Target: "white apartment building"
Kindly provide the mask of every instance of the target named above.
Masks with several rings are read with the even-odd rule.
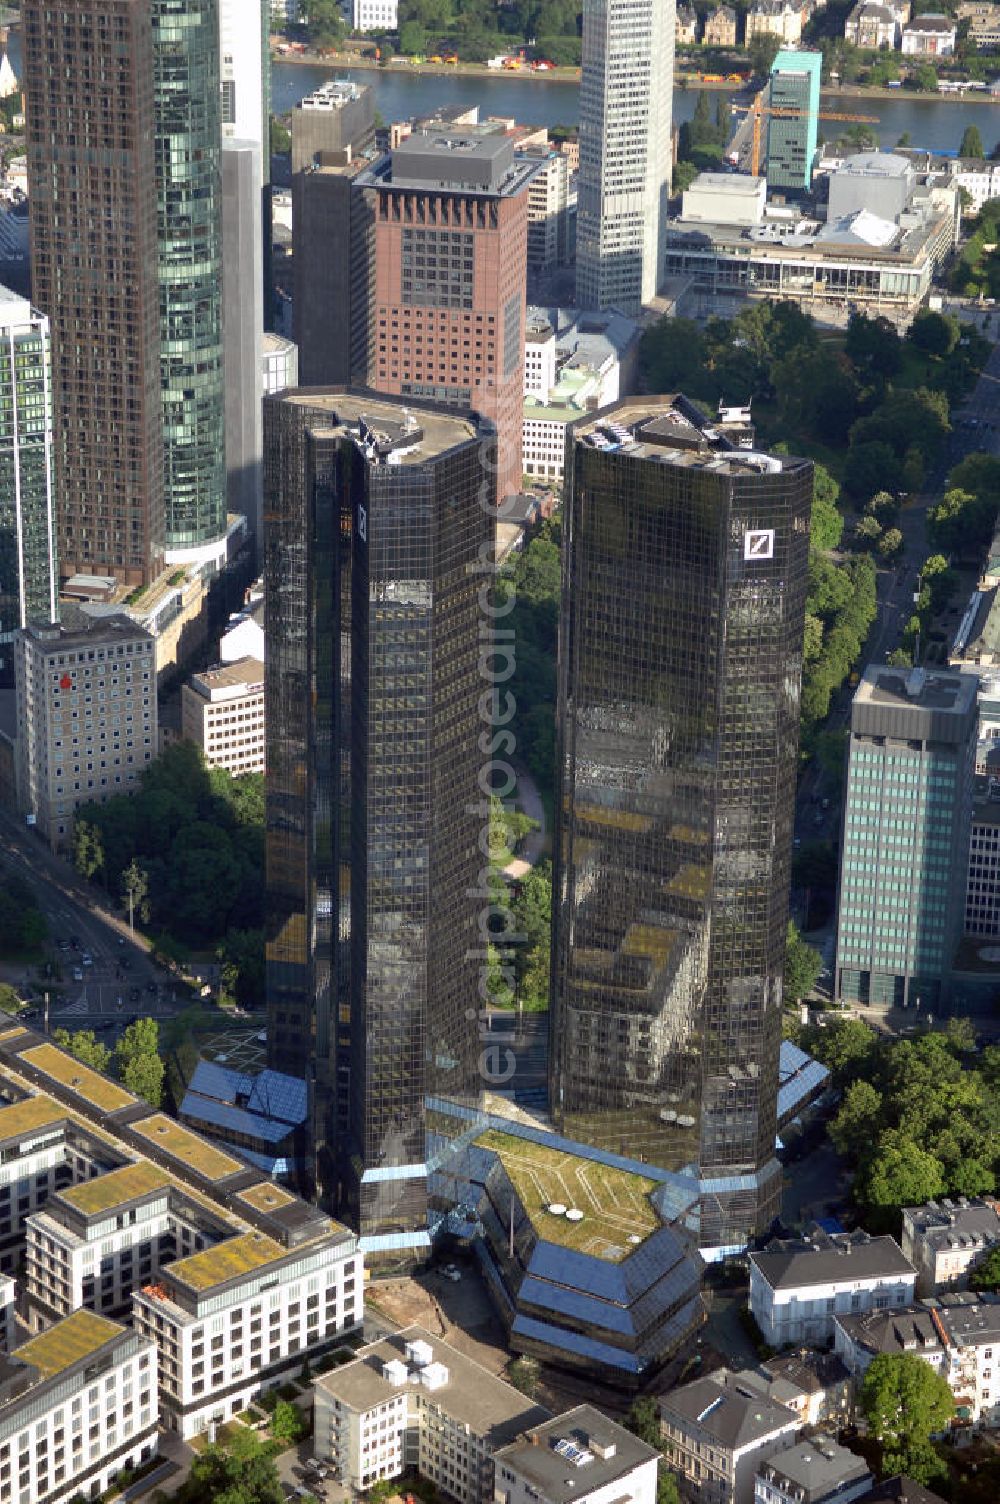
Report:
[[[498,1452],[495,1461],[495,1504],[655,1504],[659,1453],[591,1405],[583,1404],[532,1427],[525,1436]]]
[[[856,1315],[840,1314],[834,1320],[834,1348],[856,1383],[861,1379],[874,1358],[879,1355],[909,1352],[921,1357],[935,1371],[947,1377],[950,1365],[948,1356],[946,1335],[934,1311],[924,1303],[890,1311],[872,1311]]]
[[[798,1416],[786,1407],[762,1395],[759,1389],[744,1382],[743,1376],[721,1368],[660,1397],[659,1406],[664,1453],[671,1468],[681,1474],[688,1497],[710,1504],[753,1504],[755,1472],[760,1462],[794,1443],[802,1426]]]
[[[529,288],[548,272],[567,263],[569,251],[569,187],[570,171],[568,158],[554,146],[525,149],[524,155],[540,164],[528,186],[527,275]]]
[[[234,775],[252,772],[264,772],[266,749],[265,729],[264,664],[248,657],[192,675],[181,691],[182,736],[200,747],[208,764],[224,768]]]
[[[636,0],[628,6],[609,6],[605,0],[583,0],[580,138],[576,262],[576,300],[579,307],[593,309],[615,308],[632,317],[655,296],[663,273],[663,233],[670,187],[675,6],[655,0]]]
[[[17,1287],[14,1279],[6,1275],[0,1275],[0,1353],[11,1351],[16,1338],[16,1303]]]
[[[901,51],[904,56],[949,56],[954,53],[957,33],[957,27],[952,17],[938,13],[925,13],[909,22],[902,30]]]
[[[70,840],[75,812],[79,805],[134,791],[157,750],[156,672],[153,636],[126,615],[93,616],[73,607],[63,607],[62,624],[30,625],[18,634],[15,645],[17,715],[18,801],[20,811],[33,822],[54,851],[65,847]]]
[[[527,321],[524,360],[524,389],[526,397],[534,397],[544,402],[556,381],[556,353],[557,341],[555,332],[545,316],[534,316],[529,309]]]
[[[232,1235],[226,1224],[183,1195],[168,1172],[156,1164],[140,1160],[53,1193],[45,1209],[26,1218],[26,1240],[29,1323],[33,1331],[81,1307],[112,1316],[131,1316],[133,1289],[158,1277],[162,1266],[185,1254],[203,1249]]]
[[[869,1495],[875,1480],[862,1458],[841,1446],[830,1436],[818,1434],[800,1442],[760,1465],[755,1478],[754,1504],[848,1504]]]
[[[747,46],[758,36],[773,36],[779,39],[784,46],[796,46],[802,39],[803,12],[801,4],[794,4],[789,0],[757,0],[746,14],[745,39]]]
[[[973,159],[962,159],[952,165],[950,180],[952,184],[965,190],[969,195],[971,202],[968,212],[977,215],[985,203],[1000,196],[1000,162],[980,161]]]
[[[61,1504],[79,1495],[99,1497],[122,1469],[135,1468],[155,1456],[157,1449],[157,1354],[153,1344],[114,1322],[80,1310],[16,1349],[0,1368],[0,1498],[7,1504]]]
[[[525,396],[522,435],[524,473],[538,479],[562,481],[567,425],[620,399],[623,379],[623,359],[630,361],[639,333],[637,325],[617,313],[591,315],[570,310],[529,309],[524,364]]]
[[[68,1135],[65,1111],[45,1097],[30,1097],[25,1100],[0,1104],[0,1271],[10,1273],[15,1269],[24,1246],[26,1220],[31,1213],[43,1207],[58,1185],[69,1183],[74,1174],[73,1160],[88,1161],[88,1150],[81,1144],[78,1150]],[[88,1173],[89,1163],[81,1172]]]
[[[352,0],[352,24],[354,32],[387,31],[397,30],[398,0]]]
[[[415,1325],[360,1350],[356,1360],[314,1380],[314,1447],[317,1456],[329,1462],[340,1482],[357,1492],[366,1491],[377,1481],[396,1478],[412,1467],[461,1504],[489,1504],[494,1490],[493,1454],[529,1426],[549,1417],[548,1412],[470,1359]]]
[[[187,1439],[243,1410],[264,1389],[276,1386],[301,1367],[307,1356],[358,1330],[362,1322],[363,1268],[356,1238],[331,1222],[329,1237],[307,1248],[286,1247],[260,1232],[244,1233],[172,1263],[155,1282],[133,1293],[134,1328],[155,1342],[160,1353],[161,1422]]]
[[[958,1290],[967,1289],[969,1273],[1000,1240],[1000,1218],[994,1200],[960,1197],[953,1200],[944,1198],[921,1207],[904,1208],[901,1244],[904,1255],[917,1270],[916,1293],[921,1296],[933,1295],[947,1289]]]
[[[750,1309],[766,1342],[774,1348],[796,1343],[820,1345],[832,1337],[835,1315],[905,1307],[913,1300],[916,1272],[893,1238],[858,1234],[829,1236],[817,1229],[809,1238],[772,1244],[768,1250],[750,1254]]]

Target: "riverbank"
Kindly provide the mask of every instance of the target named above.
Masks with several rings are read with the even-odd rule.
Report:
[[[278,53],[272,46],[271,53],[272,63],[302,64],[317,67],[326,65],[333,69],[368,69],[375,72],[414,75],[525,79],[559,82],[579,82],[581,71],[579,67],[555,67],[543,70],[521,69],[491,69],[485,64],[461,61],[455,64],[433,63],[395,56],[385,62],[377,61],[371,56],[350,51],[346,52],[311,50],[289,54]]]

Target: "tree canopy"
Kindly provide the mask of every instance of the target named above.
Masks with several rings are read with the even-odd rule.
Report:
[[[878,1354],[871,1362],[861,1385],[859,1405],[872,1435],[883,1445],[882,1476],[891,1476],[904,1473],[925,1484],[945,1472],[944,1466],[932,1449],[931,1438],[947,1428],[956,1407],[948,1382],[920,1357],[912,1353]]]

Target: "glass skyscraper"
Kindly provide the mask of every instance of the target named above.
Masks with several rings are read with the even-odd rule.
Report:
[[[226,526],[221,266],[221,98],[218,0],[152,0],[155,155],[161,340],[160,347],[167,551],[179,560],[224,537]]]
[[[771,109],[789,112],[769,116],[767,122],[766,178],[769,188],[806,191],[811,187],[813,166],[817,150],[822,53],[782,49],[777,55],[771,69],[768,101]]]
[[[445,412],[342,391],[301,390],[265,401],[265,565],[268,757],[267,828],[269,1049],[273,1066],[313,1078],[319,1190],[370,1240],[369,1250],[400,1249],[427,1238],[426,1098],[438,1094],[467,1103],[478,1099],[477,988],[482,968],[479,929],[482,826],[479,647],[481,566],[494,535],[492,429]]]
[[[58,574],[55,535],[55,505],[52,459],[52,427],[49,322],[19,295],[0,286],[0,681],[13,682],[12,640],[16,631],[32,621],[48,623],[58,618]]]
[[[787,925],[812,474],[810,462],[755,452],[745,415],[711,422],[683,398],[631,399],[576,426],[568,445],[559,681],[559,774],[550,1037],[551,1105],[557,1129],[568,1137],[689,1175],[700,1196],[700,1242],[705,1250],[741,1246],[777,1214],[781,1170],[774,1158],[783,965]]]

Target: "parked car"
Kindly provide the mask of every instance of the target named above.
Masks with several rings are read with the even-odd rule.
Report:
[[[441,1273],[444,1278],[452,1282],[459,1282],[462,1277],[460,1272],[454,1264],[446,1264],[441,1269]]]
[[[82,968],[78,966],[75,966],[72,973],[74,982],[82,982],[84,978],[84,974]]]

